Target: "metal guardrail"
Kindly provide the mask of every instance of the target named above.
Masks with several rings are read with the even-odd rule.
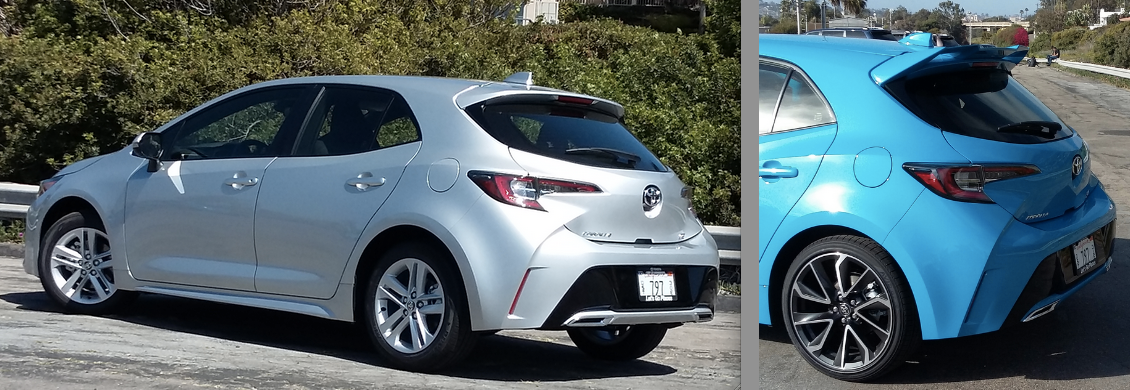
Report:
[[[1130,78],[1130,69],[1126,69],[1109,66],[1062,60],[1058,59],[1053,62],[1063,66],[1099,73],[1126,78]]]
[[[0,219],[24,219],[29,206],[37,196],[38,186],[12,183],[0,183]],[[740,228],[736,227],[712,226],[706,226],[707,231],[713,236],[719,247],[720,260],[723,265],[741,265],[740,258]]]
[[[33,202],[37,195],[38,191],[38,186],[12,183],[0,183],[0,219],[24,219],[29,205]]]

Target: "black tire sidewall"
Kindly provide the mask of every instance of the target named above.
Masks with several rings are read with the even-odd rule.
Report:
[[[623,338],[612,343],[599,342],[591,339],[594,329],[569,329],[567,332],[574,343],[581,351],[596,359],[617,361],[637,359],[646,355],[656,348],[665,336],[668,326],[658,324],[630,325],[628,333]]]
[[[459,273],[450,257],[420,243],[400,244],[384,254],[367,279],[363,302],[364,328],[377,350],[389,363],[397,368],[420,372],[433,372],[441,370],[463,359],[473,346],[476,336],[471,330],[463,284]],[[422,261],[432,268],[443,287],[445,307],[445,311],[440,330],[431,344],[422,351],[410,354],[406,354],[395,349],[384,339],[379,330],[376,319],[376,293],[380,278],[395,262],[407,258],[414,258]]]
[[[901,364],[909,354],[916,349],[921,336],[918,330],[917,311],[905,279],[888,253],[872,240],[853,236],[835,236],[818,240],[801,251],[791,264],[782,284],[781,301],[782,322],[799,354],[812,366],[826,375],[841,380],[859,382],[876,379]],[[888,298],[891,303],[893,328],[889,343],[879,358],[864,368],[848,371],[837,371],[828,367],[810,355],[798,341],[796,331],[791,324],[790,292],[800,268],[815,257],[833,252],[841,252],[857,258],[872,268],[887,288]]]

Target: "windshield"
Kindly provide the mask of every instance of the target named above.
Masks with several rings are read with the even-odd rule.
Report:
[[[888,84],[887,89],[909,109],[925,121],[945,131],[985,139],[1027,144],[1046,142],[1071,136],[1072,132],[1058,116],[1002,69],[994,68],[937,74],[909,80],[899,80]]]
[[[511,147],[525,151],[580,164],[610,168],[664,172],[668,169],[614,117],[600,112],[557,104],[534,103],[520,104],[477,105],[467,108],[468,113],[485,130],[496,139]]]

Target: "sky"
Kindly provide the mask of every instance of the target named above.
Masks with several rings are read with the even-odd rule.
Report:
[[[986,13],[992,16],[1003,16],[1018,15],[1020,10],[1028,7],[1029,13],[1034,11],[1039,4],[1039,0],[953,0],[968,12],[980,14]],[[942,0],[867,0],[867,8],[874,10],[885,8],[896,8],[901,5],[905,7],[911,12],[915,12],[921,9],[934,10]]]

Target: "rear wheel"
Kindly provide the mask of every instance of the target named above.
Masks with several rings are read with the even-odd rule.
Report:
[[[458,272],[447,256],[426,245],[413,243],[397,246],[384,255],[368,279],[364,305],[366,329],[380,354],[394,366],[411,371],[430,372],[441,370],[463,359],[474,346],[477,336],[471,330],[463,291]]]
[[[890,255],[872,240],[853,236],[833,236],[816,241],[799,254],[787,273],[782,294],[783,319],[793,344],[808,363],[828,376],[846,381],[865,381],[875,379],[901,364],[915,349],[920,338],[916,310],[903,277]]]
[[[88,314],[104,314],[120,308],[134,297],[135,293],[117,289],[114,269],[117,264],[112,255],[110,242],[100,221],[95,216],[77,212],[73,212],[62,217],[47,230],[39,258],[39,273],[41,283],[50,298],[69,312]]]
[[[647,324],[647,325],[613,326],[589,329],[583,328],[571,329],[567,331],[572,341],[581,351],[594,358],[604,360],[630,360],[639,358],[648,354],[658,346],[664,337],[668,327],[664,325]]]

